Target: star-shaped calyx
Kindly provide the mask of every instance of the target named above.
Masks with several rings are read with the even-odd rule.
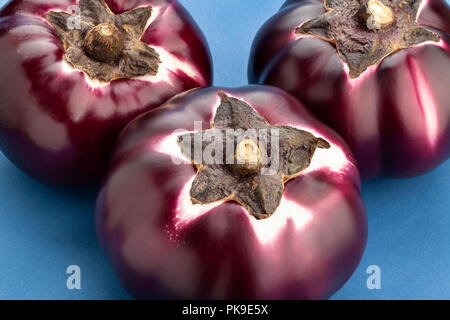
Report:
[[[272,126],[246,102],[228,96],[224,93],[220,93],[221,101],[209,130],[185,134],[178,137],[178,142],[184,155],[194,163],[198,170],[190,190],[191,201],[196,204],[204,204],[224,200],[233,200],[241,204],[251,214],[259,219],[268,217],[274,213],[281,200],[285,182],[297,176],[309,166],[316,148],[330,148],[328,142],[321,138],[316,137],[308,132],[287,126]]]
[[[103,0],[80,0],[77,14],[72,15],[68,13],[59,11],[49,11],[45,17],[53,27],[63,46],[65,60],[75,68],[84,71],[90,78],[107,82],[121,78],[129,78],[147,75],[156,75],[160,61],[158,53],[152,48],[141,40],[152,11],[151,7],[141,7],[118,14],[114,14]]]
[[[334,43],[341,58],[348,65],[350,77],[356,78],[370,66],[376,64],[385,57],[401,49],[411,47],[427,41],[439,41],[440,39],[438,35],[421,27],[417,24],[418,11],[422,0],[325,0],[325,6],[326,12],[322,15],[306,22],[296,29],[297,35],[312,35],[330,42]]]

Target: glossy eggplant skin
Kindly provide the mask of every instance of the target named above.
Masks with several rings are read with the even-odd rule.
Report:
[[[14,164],[38,180],[54,185],[67,186],[98,182],[105,174],[109,155],[117,136],[127,123],[141,113],[157,107],[174,95],[193,88],[207,86],[212,82],[210,53],[204,37],[188,13],[177,1],[161,0],[105,0],[109,7],[117,14],[141,6],[153,7],[150,23],[141,40],[156,49],[161,58],[158,74],[146,80],[130,79],[121,79],[98,85],[89,80],[82,71],[72,69],[68,64],[63,62],[63,48],[54,30],[44,17],[49,10],[67,11],[78,3],[74,0],[13,0],[0,12],[0,149]]]
[[[124,287],[137,298],[148,299],[326,299],[343,285],[357,267],[364,250],[367,236],[367,224],[364,206],[360,194],[360,176],[353,157],[344,141],[332,130],[321,123],[293,97],[274,87],[254,85],[235,89],[213,88],[195,89],[172,98],[161,107],[146,113],[131,122],[121,134],[112,157],[111,167],[97,200],[96,211],[96,227],[99,240]],[[192,204],[188,191],[196,172],[196,167],[182,155],[176,142],[181,129],[190,131],[194,130],[194,121],[200,121],[203,129],[209,128],[219,101],[219,91],[247,102],[271,124],[287,125],[308,131],[332,144],[330,149],[316,151],[310,167],[299,176],[286,184],[281,204],[272,216],[258,221],[236,202],[218,202],[206,205]]]
[[[292,0],[286,2],[278,13],[265,23],[258,33],[254,41],[249,64],[249,82],[274,85],[287,91],[299,99],[319,118],[338,132],[348,143],[357,159],[363,180],[379,176],[406,177],[419,175],[431,170],[450,157],[450,101],[449,97],[450,77],[450,9],[445,0],[425,0],[417,22],[442,37],[439,43],[430,42],[396,52],[369,69],[358,78],[350,79],[334,46],[326,41],[311,37],[298,38],[295,34],[296,27],[324,12],[322,0]]]

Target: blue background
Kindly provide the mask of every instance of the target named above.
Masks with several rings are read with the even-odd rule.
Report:
[[[129,295],[122,289],[96,241],[93,216],[96,189],[63,190],[43,185],[20,172],[0,152],[0,299],[130,299]],[[358,269],[344,287],[334,295],[333,299],[450,299],[450,160],[432,172],[417,178],[402,180],[378,179],[364,183],[363,192],[369,223],[369,236],[366,252]],[[283,0],[180,0],[194,17],[207,37],[213,56],[215,71],[215,84],[222,86],[240,86],[246,84],[247,63],[252,40],[260,26],[277,11]],[[68,290],[66,286],[66,267],[74,264],[80,266],[82,275],[81,290]],[[365,272],[370,265],[378,265],[381,269],[381,290],[369,290],[365,284],[369,275]]]

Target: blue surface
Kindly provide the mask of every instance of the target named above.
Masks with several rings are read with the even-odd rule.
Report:
[[[96,241],[93,217],[96,190],[63,190],[43,185],[29,178],[18,170],[0,154],[0,299],[129,299],[129,295],[121,288]],[[363,184],[363,195],[366,205],[369,222],[369,237],[366,251],[360,266],[351,279],[333,298],[342,299],[450,299],[450,160],[431,173],[417,178],[402,180],[377,179]],[[282,0],[263,1],[259,0],[182,0],[203,30],[210,44],[215,65],[215,84],[223,86],[238,86],[247,84],[246,72],[249,52],[252,40],[257,30],[282,4]],[[66,267],[74,264],[81,267],[81,290],[68,290],[66,286]],[[369,275],[365,272],[370,265],[378,265],[381,270],[381,290],[369,290],[365,284]]]

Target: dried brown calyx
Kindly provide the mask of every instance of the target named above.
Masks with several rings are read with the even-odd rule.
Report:
[[[376,64],[385,57],[401,49],[411,47],[427,41],[439,41],[440,37],[436,34],[421,27],[417,23],[418,11],[422,0],[325,0],[326,13],[304,23],[295,30],[298,35],[312,35],[330,42],[334,43],[341,58],[348,65],[350,77],[356,78],[370,66]]]
[[[151,7],[140,7],[117,15],[113,13],[103,0],[80,0],[77,14],[72,15],[66,12],[54,11],[48,11],[46,18],[55,30],[63,46],[65,60],[75,68],[84,71],[90,78],[107,82],[121,78],[129,78],[147,75],[156,75],[160,61],[158,53],[152,48],[141,40],[152,11]]]
[[[222,200],[233,200],[241,204],[250,214],[259,219],[266,218],[273,214],[281,201],[284,185],[287,181],[297,176],[309,166],[316,148],[330,148],[328,142],[321,138],[316,137],[308,132],[287,126],[272,126],[250,106],[243,101],[228,96],[224,93],[220,93],[221,102],[218,108],[210,129],[199,132],[185,134],[178,137],[178,142],[184,155],[190,159],[196,166],[198,170],[190,191],[192,203],[204,204]]]

